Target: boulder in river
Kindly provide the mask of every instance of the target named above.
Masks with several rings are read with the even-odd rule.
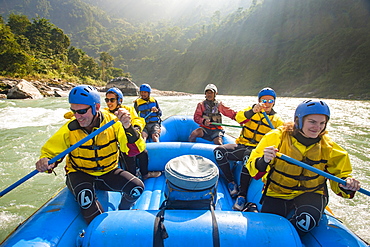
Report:
[[[138,94],[139,89],[137,85],[127,77],[117,77],[108,82],[108,83],[106,86],[106,90],[113,87],[119,88],[125,96],[137,96]]]
[[[43,98],[43,96],[40,92],[32,83],[22,79],[13,87],[8,91],[7,96],[8,99],[39,99]]]

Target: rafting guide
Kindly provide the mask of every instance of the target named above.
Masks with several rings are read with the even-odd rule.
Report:
[[[66,156],[66,184],[75,197],[80,207],[84,218],[87,223],[91,222],[96,216],[104,212],[102,207],[96,196],[95,189],[118,191],[122,193],[121,201],[118,206],[119,210],[129,209],[140,196],[144,188],[144,184],[140,179],[128,172],[118,168],[118,159],[119,151],[128,154],[136,155],[145,149],[145,143],[138,132],[132,127],[130,113],[126,109],[120,108],[114,115],[104,110],[100,110],[100,96],[97,90],[93,86],[81,85],[72,89],[69,95],[70,108],[74,115],[74,117],[64,124],[44,145],[41,149],[41,153],[40,160],[36,162],[36,169],[40,172],[46,172],[54,169],[61,160],[52,164],[47,163],[50,159],[115,118],[120,119],[116,123],[94,138],[81,145]]]
[[[224,105],[221,101],[217,101],[215,98],[218,93],[217,87],[213,84],[209,84],[205,86],[204,92],[206,100],[202,102],[198,103],[194,115],[194,121],[199,124],[200,127],[194,130],[189,137],[189,142],[195,142],[197,137],[205,139],[214,143],[214,144],[221,145],[222,143],[222,138],[225,132],[223,128],[219,125],[215,125],[211,123],[222,123],[222,115],[226,116],[235,121],[235,116],[236,112],[230,108]]]

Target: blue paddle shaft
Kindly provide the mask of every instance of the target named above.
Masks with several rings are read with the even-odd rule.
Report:
[[[93,138],[111,126],[117,121],[115,120],[111,120],[111,121],[104,125],[98,129],[94,131],[87,136],[82,139],[76,143],[59,154],[53,158],[48,161],[48,164],[52,164],[62,158],[69,153],[83,144],[89,140]]]
[[[151,111],[144,117],[144,121],[145,120],[150,116],[153,111]]]
[[[265,111],[262,111],[262,113],[266,119],[271,129],[275,129],[273,125]]]
[[[48,161],[48,164],[52,164],[62,158],[66,155],[86,142],[102,132],[111,126],[117,121],[115,120],[111,120],[111,121],[91,133],[87,136],[82,139],[53,158]],[[29,179],[35,175],[39,173],[39,171],[38,170],[34,170],[19,180],[2,191],[0,193],[0,197],[1,197],[10,191]]]
[[[343,185],[346,185],[346,181],[328,173],[311,166],[305,163],[292,158],[286,155],[278,153],[277,158],[279,158],[290,163],[294,164],[311,171],[316,173],[322,176],[339,183]],[[366,195],[370,196],[370,191],[360,188],[358,191]]]

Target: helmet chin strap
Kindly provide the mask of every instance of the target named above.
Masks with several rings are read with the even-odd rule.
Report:
[[[116,112],[120,107],[121,109],[121,104],[118,104],[115,109],[111,110],[108,110],[112,113]]]
[[[302,129],[299,130],[299,131],[302,135],[303,136],[306,138],[311,138],[309,137],[304,133]]]

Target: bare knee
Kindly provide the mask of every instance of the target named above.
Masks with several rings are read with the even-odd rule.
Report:
[[[213,139],[214,144],[218,145],[222,145],[223,144],[222,139],[222,137],[217,137]]]
[[[204,134],[202,129],[200,128],[196,129],[191,133],[191,135],[189,137],[189,142],[195,142],[197,137],[203,137]]]
[[[154,133],[153,135],[152,133],[152,141],[155,142],[159,142],[159,134],[158,133]]]

